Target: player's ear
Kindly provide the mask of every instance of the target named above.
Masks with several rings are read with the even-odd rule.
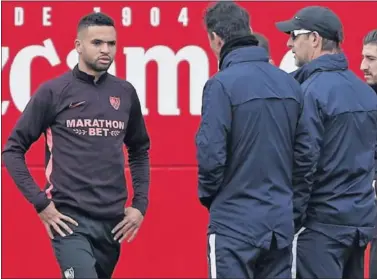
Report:
[[[220,48],[224,45],[224,42],[218,34],[214,32],[212,32],[211,36],[212,36],[216,46]]]
[[[310,36],[312,41],[312,45],[315,47],[319,47],[322,43],[322,37],[316,32],[312,32],[311,35],[313,36]]]
[[[75,41],[75,48],[78,53],[81,54],[82,50],[82,45],[81,40],[77,38]]]

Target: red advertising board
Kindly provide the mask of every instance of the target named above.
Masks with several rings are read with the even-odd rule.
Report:
[[[194,139],[200,118],[202,87],[209,76],[216,72],[217,62],[210,50],[202,19],[207,2],[102,2],[2,2],[2,147],[30,96],[40,83],[61,74],[74,66],[77,60],[74,44],[78,20],[87,13],[99,9],[113,17],[117,25],[118,39],[117,56],[110,72],[133,83],[138,92],[152,142],[151,157],[152,165],[150,207],[139,235],[132,243],[123,245],[122,255],[113,277],[203,277],[207,276],[206,261],[206,236],[207,214],[197,201],[196,168]],[[60,274],[47,234],[33,209],[20,194],[2,165],[2,235],[3,254],[2,265],[4,278],[58,278]],[[332,8],[342,19],[345,31],[345,42],[343,47],[350,61],[351,68],[362,77],[359,69],[363,36],[377,25],[377,2],[240,2],[251,14],[252,29],[267,36],[270,41],[272,56],[276,64],[287,70],[292,69],[290,55],[283,59],[288,50],[286,46],[287,36],[277,31],[273,23],[291,17],[297,9],[310,5],[323,5]],[[43,138],[33,145],[26,158],[32,174],[41,186],[45,184],[44,167],[44,142]]]

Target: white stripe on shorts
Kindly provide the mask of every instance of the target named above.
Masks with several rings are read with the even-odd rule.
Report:
[[[210,273],[210,278],[214,279],[218,278],[216,276],[217,271],[216,270],[216,254],[215,243],[216,235],[214,234],[210,234],[209,237],[209,245],[210,251],[209,255]]]
[[[294,239],[292,245],[292,254],[293,258],[292,263],[292,270],[291,268],[292,279],[296,279],[297,275],[297,243],[298,237],[305,229],[303,226],[294,237]]]

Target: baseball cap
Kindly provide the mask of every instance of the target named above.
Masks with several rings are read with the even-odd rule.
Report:
[[[275,23],[277,28],[281,31],[289,34],[292,31],[296,30],[305,29],[311,31],[315,31],[324,38],[340,42],[343,40],[343,29],[342,24],[339,18],[333,11],[326,7],[318,6],[310,6],[302,9],[297,12],[292,19]]]

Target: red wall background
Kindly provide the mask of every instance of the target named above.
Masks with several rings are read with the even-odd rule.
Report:
[[[212,75],[216,70],[217,63],[210,50],[202,22],[202,14],[208,2],[33,2],[3,2],[2,9],[2,102],[9,101],[8,110],[2,112],[2,148],[22,109],[15,105],[25,103],[28,99],[28,92],[22,85],[29,84],[32,93],[41,82],[61,74],[68,69],[65,58],[73,48],[76,26],[79,18],[97,7],[114,18],[118,29],[118,53],[116,57],[116,76],[127,78],[126,64],[128,59],[123,53],[123,47],[142,47],[148,49],[158,45],[165,45],[175,52],[188,45],[198,46],[206,52],[210,66],[208,74]],[[170,74],[159,70],[154,62],[147,64],[146,103],[149,110],[146,120],[152,141],[151,160],[152,166],[150,208],[137,238],[130,244],[125,243],[114,277],[203,277],[207,276],[206,263],[206,237],[207,215],[197,200],[196,169],[194,138],[200,116],[190,114],[190,80],[194,79],[186,62],[178,65],[178,105],[181,115],[163,115],[158,109],[158,97],[166,93],[159,90],[158,76]],[[2,277],[25,278],[56,278],[60,276],[46,232],[34,210],[20,194],[2,165],[2,273]],[[344,49],[350,61],[351,68],[361,77],[359,69],[363,36],[377,25],[377,2],[241,2],[251,13],[253,30],[264,34],[269,38],[273,58],[278,65],[287,51],[286,44],[287,36],[277,31],[273,22],[290,18],[296,10],[308,5],[319,4],[332,8],[342,19],[345,31]],[[35,57],[30,65],[31,75],[28,74],[27,58],[20,59],[21,67],[14,60],[21,50],[30,45],[42,45],[45,39],[51,39],[61,62],[52,67],[45,58]],[[34,177],[41,186],[45,184],[44,169],[44,143],[42,139],[33,145],[27,156],[27,162]],[[160,8],[160,25],[156,27],[150,26],[150,10],[153,6]],[[122,9],[125,5],[132,10],[132,24],[128,27],[122,26]],[[14,7],[21,7],[24,11],[24,25],[14,26]],[[51,26],[42,26],[42,7],[51,7]],[[189,21],[186,27],[176,20],[183,7],[187,7]],[[12,78],[17,81],[11,92],[10,79],[12,66]],[[5,60],[4,47],[9,47],[9,59]],[[162,97],[161,102],[170,101]]]

